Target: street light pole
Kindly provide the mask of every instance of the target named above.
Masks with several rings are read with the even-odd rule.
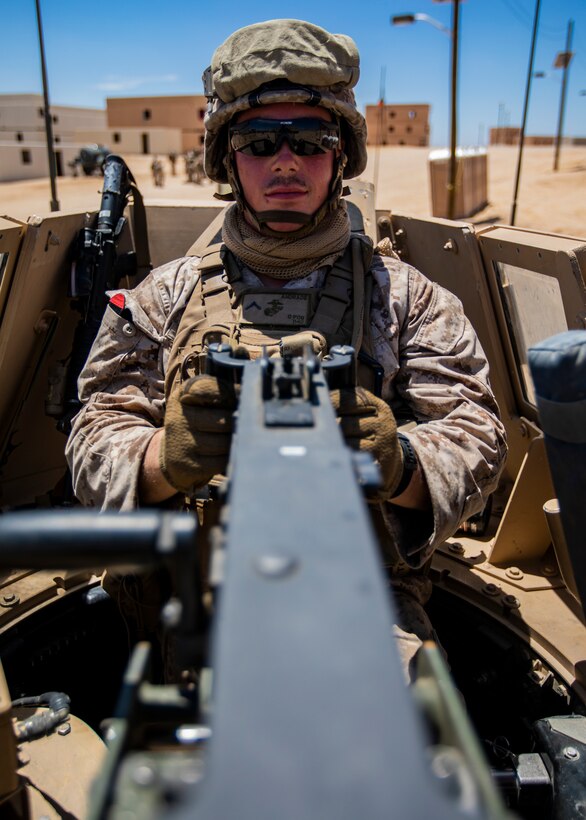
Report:
[[[563,122],[565,111],[566,94],[568,73],[569,66],[573,55],[571,51],[573,28],[573,20],[569,20],[568,25],[565,51],[557,55],[554,67],[563,67],[563,75],[558,124],[553,170],[558,172],[559,166],[559,158],[562,138]]]
[[[459,8],[461,0],[433,0],[439,3],[452,2],[452,27],[449,29],[430,16],[422,13],[396,15],[391,18],[392,25],[403,25],[421,21],[429,23],[450,37],[451,41],[451,70],[450,93],[450,152],[448,182],[447,186],[448,200],[448,219],[454,219],[456,208],[457,158],[457,108],[458,74],[459,30]]]
[[[533,66],[541,0],[536,0],[536,4],[528,70],[522,124],[519,142],[519,148],[514,189],[510,220],[510,225],[514,227],[517,207],[517,201],[520,179],[523,149],[530,94],[531,82],[533,74]]]
[[[450,158],[448,192],[448,219],[455,219],[456,193],[457,169],[457,159],[456,155],[457,145],[457,100],[458,66],[459,20],[459,6],[460,0],[453,0],[452,13],[451,44],[451,88],[450,99],[451,115],[450,138]]]
[[[56,163],[53,143],[52,122],[49,101],[47,76],[46,69],[43,36],[39,0],[35,0],[38,26],[43,89],[44,101],[44,115],[50,179],[51,191],[51,198],[50,207],[52,212],[59,211],[60,207],[57,197],[56,180]]]

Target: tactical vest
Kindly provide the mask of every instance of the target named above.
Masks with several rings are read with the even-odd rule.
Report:
[[[301,355],[308,344],[319,358],[325,356],[333,345],[352,345],[366,359],[372,357],[369,310],[372,292],[372,276],[370,272],[373,251],[371,241],[365,235],[353,234],[344,253],[327,272],[324,287],[290,290],[250,287],[243,283],[240,269],[234,257],[223,244],[212,245],[203,253],[199,266],[199,277],[181,320],[170,354],[166,378],[166,395],[179,384],[191,377],[204,372],[207,351],[211,342],[227,343],[237,351],[246,353],[252,359],[259,357],[265,348],[269,356],[289,354]],[[375,378],[369,365],[358,362],[358,381],[371,390]]]
[[[344,253],[329,270],[322,288],[286,290],[245,286],[236,260],[222,243],[211,245],[201,255],[198,280],[181,320],[170,354],[165,383],[166,394],[191,377],[205,372],[205,362],[209,343],[228,343],[238,352],[245,350],[252,359],[259,357],[264,347],[270,356],[288,354],[301,355],[306,345],[311,345],[317,356],[324,357],[335,344],[351,344],[360,356],[357,360],[357,383],[376,393],[377,370],[383,371],[372,356],[370,313],[373,280],[370,270],[374,250],[370,239],[363,234],[353,233]],[[386,526],[380,504],[370,504],[369,510],[380,544],[384,563],[401,574],[405,571]],[[218,522],[219,506],[206,488],[194,501],[200,522],[200,552],[205,552],[209,530]],[[219,482],[213,478],[211,486]]]

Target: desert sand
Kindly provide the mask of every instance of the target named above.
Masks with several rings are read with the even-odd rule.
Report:
[[[553,172],[554,147],[525,147],[517,207],[516,226],[582,238],[586,237],[586,146],[562,146],[559,171]],[[384,146],[370,149],[368,166],[362,178],[376,183],[376,207],[411,216],[424,217],[432,216],[428,160],[429,148]],[[177,161],[177,176],[172,176],[169,162],[165,159],[165,183],[162,188],[154,186],[150,170],[151,156],[129,155],[125,158],[147,203],[173,200],[197,204],[211,202],[217,186],[207,180],[199,185],[187,182],[182,160]],[[509,224],[518,152],[516,147],[497,146],[488,148],[488,206],[466,220],[476,225],[491,224]],[[48,178],[0,184],[0,217],[5,214],[24,221],[33,214],[42,216],[50,212],[50,188]],[[57,179],[57,197],[62,211],[95,210],[99,204],[100,177],[65,177]]]

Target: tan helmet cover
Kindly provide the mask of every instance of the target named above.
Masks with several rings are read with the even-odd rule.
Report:
[[[228,178],[224,160],[228,148],[225,127],[236,114],[254,107],[284,102],[302,103],[321,106],[335,113],[341,118],[345,143],[344,150],[348,160],[343,174],[346,179],[358,176],[366,168],[366,122],[356,107],[353,89],[359,79],[359,55],[354,41],[346,35],[331,34],[322,28],[307,22],[290,19],[278,19],[252,25],[237,30],[214,52],[210,69],[213,95],[205,120],[204,162],[206,174],[214,181],[226,183]],[[290,82],[294,87],[279,87],[278,80]]]

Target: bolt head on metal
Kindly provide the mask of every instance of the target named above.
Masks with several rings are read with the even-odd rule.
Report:
[[[505,573],[507,577],[518,580],[523,578],[524,576],[523,572],[517,567],[512,566],[506,569]]]
[[[580,758],[580,754],[578,750],[574,747],[567,747],[563,749],[564,758],[571,760],[576,760]]]
[[[291,576],[298,567],[298,562],[295,558],[288,556],[273,554],[268,554],[259,556],[255,559],[254,564],[255,568],[259,574],[268,579],[279,580]]]
[[[455,554],[462,555],[464,552],[464,548],[462,544],[458,542],[452,542],[454,543],[449,543],[448,547],[449,551]]]
[[[59,726],[56,733],[62,736],[68,735],[71,731],[72,728],[70,723],[68,722]]]
[[[6,607],[12,607],[18,604],[20,600],[19,596],[12,592],[4,594],[0,598],[0,605]]]
[[[501,591],[499,587],[495,583],[490,582],[483,586],[483,592],[490,596],[495,596],[499,595]]]
[[[509,609],[516,609],[520,608],[520,603],[518,599],[513,595],[506,595],[503,599],[503,604]]]

